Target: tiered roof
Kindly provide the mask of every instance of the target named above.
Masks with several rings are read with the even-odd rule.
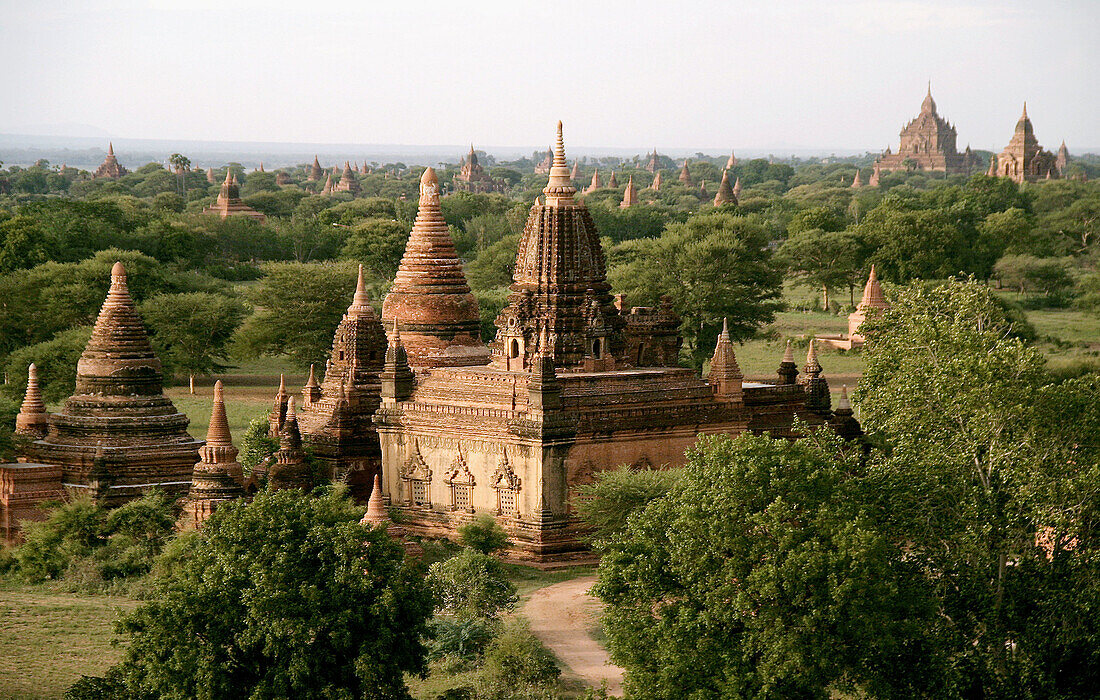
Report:
[[[319,163],[318,157],[315,154],[315,158],[310,170],[308,181],[319,181],[324,173]]]
[[[130,172],[118,162],[113,150],[113,143],[109,143],[109,149],[104,161],[96,170],[93,177],[98,178],[104,178],[117,179],[127,174]]]
[[[480,318],[478,304],[465,278],[462,265],[441,210],[438,178],[433,168],[428,167],[421,177],[418,213],[392,287],[383,304],[382,319],[387,329],[396,321],[413,367],[449,366],[484,364],[488,361],[488,351],[480,338]]]
[[[339,184],[333,189],[336,191],[343,191],[353,193],[357,193],[361,191],[360,183],[353,173],[350,163],[346,160]]]
[[[716,395],[723,400],[739,400],[742,394],[742,382],[743,376],[736,359],[734,349],[729,335],[727,319],[724,318],[722,330],[717,341],[715,349],[711,359],[706,379],[713,388]]]
[[[49,419],[39,388],[36,364],[31,363],[28,368],[28,381],[23,402],[16,418],[15,433],[40,438],[44,437],[48,431]]]
[[[204,213],[221,216],[223,218],[233,215],[240,215],[250,217],[262,223],[266,218],[264,214],[253,209],[244,204],[239,195],[239,187],[231,168],[227,170],[226,178],[222,185],[218,196],[213,206],[203,210]]]

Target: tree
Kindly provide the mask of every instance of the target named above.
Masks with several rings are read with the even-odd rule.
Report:
[[[930,588],[904,558],[902,549],[877,529],[868,494],[875,486],[860,467],[859,453],[825,431],[796,442],[747,435],[703,437],[688,453],[688,463],[668,494],[634,512],[621,535],[598,541],[602,558],[595,592],[607,605],[603,622],[613,660],[625,669],[628,695],[640,698],[690,697],[827,698],[833,693],[861,697],[910,697],[934,695],[926,684],[938,658],[922,634],[932,612]]]
[[[1070,260],[1061,258],[1039,258],[1029,255],[1006,255],[999,260],[994,268],[994,272],[1002,284],[1015,289],[1021,294],[1028,293],[1039,293],[1044,295],[1048,301],[1062,302],[1073,287],[1073,279],[1070,273]]]
[[[26,388],[28,366],[32,363],[36,364],[41,392],[45,401],[51,403],[62,401],[75,391],[76,367],[91,335],[92,327],[82,326],[60,332],[49,340],[22,347],[8,355],[5,370],[10,382],[5,388],[12,399],[21,400]]]
[[[592,483],[579,486],[575,505],[579,518],[592,529],[594,538],[605,539],[619,536],[625,529],[630,515],[646,506],[650,502],[667,494],[679,477],[680,471],[671,469],[645,469],[635,470],[622,468],[597,472]]]
[[[461,544],[484,554],[492,554],[508,547],[509,541],[507,534],[494,517],[488,514],[480,514],[473,520],[458,527],[459,540]]]
[[[409,227],[395,221],[377,218],[372,218],[355,225],[350,232],[341,251],[341,258],[363,264],[366,269],[379,278],[390,279],[394,277],[401,261],[410,232]]]
[[[852,230],[874,250],[869,260],[876,265],[880,277],[889,281],[903,283],[915,279],[934,279],[947,277],[962,272],[972,272],[986,278],[990,270],[975,270],[970,263],[971,243],[958,227],[949,212],[914,208],[891,195],[878,207],[870,212]],[[987,262],[991,267],[997,256]]]
[[[240,300],[220,294],[194,292],[179,294],[159,294],[145,301],[138,309],[150,331],[160,359],[170,368],[182,371],[188,374],[190,393],[194,395],[194,378],[196,374],[207,374],[225,369],[223,362],[227,360],[227,346],[244,319],[246,310]]]
[[[248,299],[258,309],[240,328],[234,341],[240,353],[246,356],[287,355],[301,367],[324,362],[331,347],[333,334],[350,302],[356,283],[356,274],[351,265],[281,263],[270,263],[264,266],[265,275],[256,286],[249,290]]]
[[[431,565],[427,580],[429,586],[436,596],[440,610],[459,619],[496,619],[499,615],[512,609],[518,599],[515,586],[510,582],[500,561],[491,556],[467,547],[457,555]]]
[[[1095,526],[1100,520],[1100,377],[1093,375],[1057,384],[1046,372],[1041,353],[1013,336],[1013,321],[986,286],[954,281],[936,286],[913,286],[894,295],[891,309],[867,322],[866,369],[857,392],[864,429],[880,432],[889,450],[875,467],[880,483],[878,508],[894,541],[906,542],[906,556],[936,588],[938,610],[927,632],[940,639],[960,697],[1087,697],[1100,683],[1100,621],[1088,612],[1100,603],[1100,545]]]
[[[862,265],[864,256],[863,246],[856,235],[847,231],[828,232],[815,227],[792,235],[780,247],[778,257],[802,282],[821,289],[823,298],[823,309],[829,310],[829,287],[847,286],[851,294],[863,275]],[[854,306],[854,297],[851,301]]]
[[[340,492],[308,497],[291,491],[261,491],[250,504],[242,499],[222,505],[206,523],[202,532],[179,538],[155,582],[156,595],[123,620],[119,628],[130,640],[119,672],[129,691],[137,695],[170,698],[288,697],[305,698],[409,698],[402,674],[424,672],[426,651],[422,641],[431,611],[431,598],[413,567],[405,562],[402,548],[380,529],[366,529],[357,522],[361,512]]]
[[[181,195],[186,199],[186,172],[190,169],[191,163],[190,159],[178,153],[173,153],[169,158],[169,162],[174,168],[181,190]]]
[[[633,262],[612,269],[609,275],[612,287],[624,293],[630,302],[656,306],[661,295],[669,295],[682,321],[681,330],[698,366],[711,352],[724,318],[728,319],[730,335],[733,340],[742,340],[752,336],[760,325],[770,322],[781,305],[780,297],[781,271],[773,264],[765,228],[752,218],[717,212],[690,217],[687,222],[670,224],[660,239],[641,241]]]

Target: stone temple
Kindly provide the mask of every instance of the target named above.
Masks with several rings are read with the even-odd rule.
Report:
[[[98,179],[99,178],[117,179],[129,173],[128,170],[119,163],[113,151],[113,143],[109,143],[109,149],[104,161],[95,171],[93,177]]]
[[[462,162],[459,173],[453,177],[453,186],[456,191],[465,191],[477,193],[487,193],[503,191],[503,182],[495,180],[488,174],[480,164],[472,144],[469,153]]]
[[[976,163],[968,145],[964,153],[958,153],[956,144],[957,134],[955,127],[937,113],[937,106],[932,97],[930,87],[922,103],[920,113],[900,131],[900,145],[897,153],[892,153],[888,147],[881,157],[875,161],[875,170],[888,171],[901,171],[916,170],[942,172],[946,174],[968,174]]]
[[[1009,178],[1018,183],[1033,182],[1042,179],[1053,179],[1061,176],[1068,158],[1068,152],[1063,141],[1058,157],[1042,148],[1037,141],[1031,121],[1028,116],[1025,102],[1022,114],[1016,125],[1013,136],[1004,150],[996,159],[994,167],[996,176]]]

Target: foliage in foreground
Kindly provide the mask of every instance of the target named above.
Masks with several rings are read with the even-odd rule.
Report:
[[[402,674],[424,672],[426,622],[431,613],[431,599],[416,571],[404,561],[403,550],[380,530],[367,530],[357,523],[360,512],[339,491],[312,498],[291,491],[262,492],[250,503],[239,501],[224,505],[208,522],[203,532],[180,537],[168,553],[156,583],[157,596],[120,622],[120,631],[130,636],[127,656],[116,672],[132,695],[168,698],[281,697],[312,698],[408,698]]]

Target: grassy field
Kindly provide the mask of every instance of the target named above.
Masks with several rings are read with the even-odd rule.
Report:
[[[138,603],[131,599],[107,596],[62,594],[42,592],[29,588],[25,590],[0,590],[0,700],[60,698],[67,687],[84,675],[100,675],[121,658],[123,649],[112,646],[114,621],[120,612],[133,609]]]

